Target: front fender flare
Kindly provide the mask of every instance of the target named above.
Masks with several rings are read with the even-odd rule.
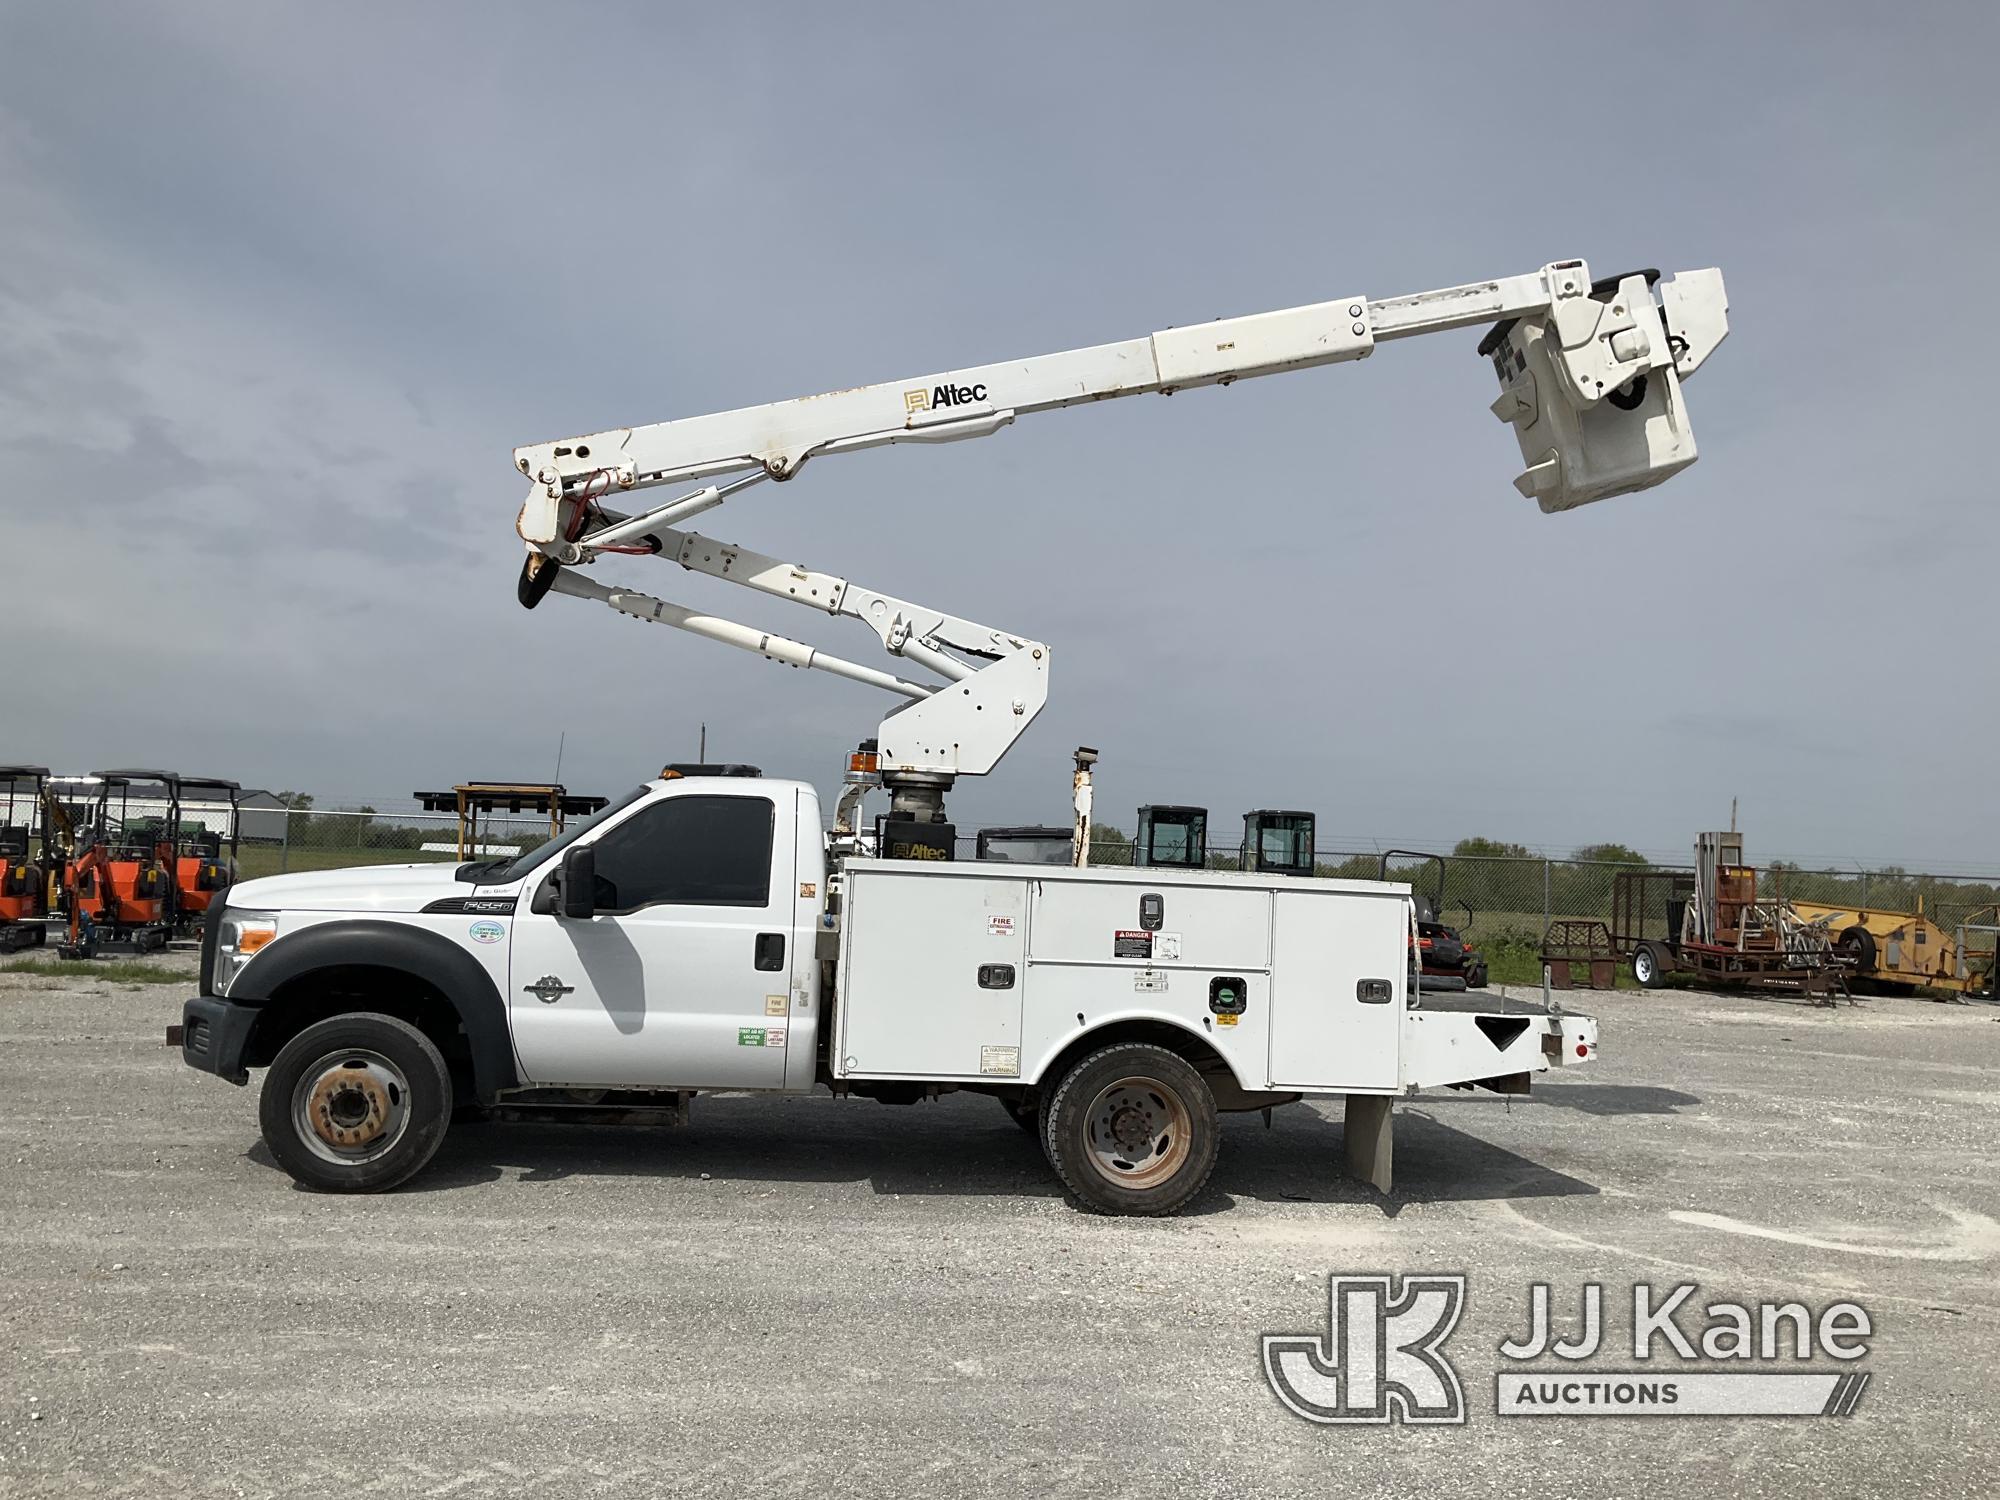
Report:
[[[229,1000],[265,1004],[295,980],[333,968],[360,967],[395,970],[421,980],[440,992],[456,1011],[468,1039],[476,1093],[481,1103],[492,1103],[501,1090],[519,1085],[506,1009],[501,993],[478,961],[451,940],[426,929],[388,921],[357,919],[318,924],[283,936],[246,964],[230,989]]]

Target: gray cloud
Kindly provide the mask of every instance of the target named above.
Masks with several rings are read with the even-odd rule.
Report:
[[[1100,745],[1108,814],[1149,799],[1316,807],[1332,840],[1504,838],[1561,846],[1605,837],[1671,853],[1740,798],[1755,853],[1999,863],[2000,794],[1985,766],[2000,715],[1982,665],[2000,534],[1983,447],[1995,201],[1982,192],[2000,127],[1983,72],[2000,34],[1989,7],[1929,7],[1922,24],[1866,8],[1686,6],[1638,52],[1607,44],[1621,24],[1407,7],[1358,21],[1327,6],[1021,6],[979,13],[809,8],[75,5],[11,9],[0,70],[0,520],[9,616],[34,620],[34,648],[0,661],[0,754],[72,764],[171,761],[381,805],[422,782],[545,771],[563,730],[570,781],[607,791],[695,743],[824,783],[887,702],[557,599],[529,616],[514,606],[515,443],[1143,333],[1173,323],[1348,294],[1392,295],[1586,254],[1597,268],[1724,266],[1736,332],[1689,389],[1704,460],[1662,491],[1550,519],[1508,488],[1516,458],[1467,335],[1382,348],[1366,365],[1031,419],[984,443],[825,460],[710,517],[714,532],[1049,640],[1056,652],[1051,709],[998,775],[960,794],[963,821],[1060,817],[1071,744]],[[617,577],[866,657],[871,638],[633,560]],[[1646,69],[1577,111],[1554,81],[1606,75],[1641,55]]]

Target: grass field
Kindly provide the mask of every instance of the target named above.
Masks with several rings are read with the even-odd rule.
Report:
[[[125,984],[186,984],[189,978],[187,969],[136,960],[65,960],[58,958],[37,957],[0,962],[0,973],[34,975],[65,981],[83,979]]]
[[[282,846],[245,844],[238,850],[237,863],[240,878],[245,880],[281,873],[380,864],[399,864],[417,862],[456,863],[454,855],[431,853],[406,848]]]

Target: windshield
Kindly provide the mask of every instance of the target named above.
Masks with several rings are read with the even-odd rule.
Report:
[[[599,823],[613,817],[649,794],[650,786],[641,784],[595,813],[569,825],[559,834],[541,845],[510,860],[498,860],[461,867],[458,878],[482,884],[510,883],[520,879],[561,854],[566,848]]]

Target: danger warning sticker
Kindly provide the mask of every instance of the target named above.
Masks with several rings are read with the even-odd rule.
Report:
[[[1113,957],[1123,959],[1150,959],[1153,955],[1153,933],[1141,930],[1117,930],[1114,934],[1114,946]]]

